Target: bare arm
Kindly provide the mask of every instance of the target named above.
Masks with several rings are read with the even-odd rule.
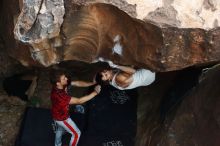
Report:
[[[71,85],[73,86],[82,87],[88,87],[93,85],[97,83],[93,82],[89,82],[83,81],[71,81]]]
[[[69,103],[70,104],[82,104],[90,100],[96,96],[96,95],[100,93],[101,89],[101,86],[97,85],[99,86],[96,86],[94,91],[89,94],[79,98],[73,97],[71,97],[71,99]]]
[[[90,100],[95,97],[98,93],[95,91],[93,91],[93,92],[80,98],[73,97],[72,96],[70,101],[69,104],[82,104]]]
[[[133,68],[128,66],[117,65],[112,62],[113,61],[108,61],[109,66],[111,66],[111,67],[120,69],[120,70],[129,74],[133,74],[137,71]]]
[[[133,74],[137,71],[133,68],[128,66],[125,66],[117,65],[117,68],[129,74]]]

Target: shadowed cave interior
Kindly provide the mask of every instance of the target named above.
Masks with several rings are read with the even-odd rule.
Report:
[[[131,4],[129,0],[98,0],[103,4],[96,4],[96,0],[79,1],[75,0],[57,0],[56,6],[50,1],[37,0],[33,1],[9,0],[1,0],[0,5],[0,99],[0,146],[53,146],[54,137],[50,108],[50,98],[51,85],[49,81],[49,72],[53,69],[64,69],[72,79],[91,81],[96,73],[102,69],[106,64],[100,62],[92,63],[101,57],[112,61],[116,64],[129,65],[139,68],[145,68],[156,71],[156,81],[149,86],[143,87],[128,91],[121,91],[109,86],[104,86],[101,94],[86,104],[71,106],[71,116],[82,130],[82,136],[78,146],[216,146],[220,146],[220,80],[219,75],[220,69],[219,65],[220,55],[220,40],[219,17],[215,18],[219,13],[219,2],[212,0],[197,0],[193,3],[166,0],[160,1],[163,6],[146,6],[150,0]],[[81,96],[89,92],[92,88],[83,88],[69,87],[70,95]],[[68,144],[69,134],[63,136],[63,144]],[[188,8],[198,8],[191,14],[187,13]],[[155,11],[144,11],[155,7]],[[139,5],[148,7],[141,10]],[[186,16],[190,19],[184,19],[179,16]],[[141,14],[143,18],[139,19]]]
[[[142,137],[143,133],[150,135],[167,132],[167,128],[165,124],[171,124],[177,115],[176,115],[183,102],[198,85],[204,69],[208,69],[208,67],[191,67],[183,70],[161,73],[157,73],[156,81],[152,85],[131,90],[125,91],[121,91],[110,86],[102,86],[102,92],[96,98],[81,106],[71,106],[71,116],[82,131],[82,136],[78,145],[84,146],[89,145],[119,145],[132,146],[140,142],[138,137]],[[23,75],[33,73],[38,76],[36,89],[34,94],[28,100],[19,95],[13,95],[19,97],[27,103],[26,107],[26,111],[24,115],[22,125],[16,141],[16,146],[23,145],[21,144],[35,142],[41,145],[53,145],[54,135],[52,131],[51,120],[49,109],[50,105],[49,96],[51,86],[48,79],[49,71],[53,68],[58,68],[66,71],[69,77],[73,80],[91,80],[95,73],[103,68],[107,64],[103,63],[89,64],[76,61],[68,61],[47,69],[39,68],[33,69],[36,71],[24,71]],[[79,96],[89,92],[92,88],[70,87],[68,89],[70,95]],[[12,83],[12,88],[14,88],[14,83],[19,84],[18,74],[3,80],[3,87],[6,88],[4,83]],[[67,145],[71,135],[65,134],[63,137],[63,143]],[[41,142],[36,140],[36,138],[42,138]],[[24,91],[28,89],[24,86],[22,86]],[[37,117],[44,121],[44,125]],[[48,130],[41,131],[42,127]],[[48,132],[49,134],[39,134],[43,132],[44,133]],[[33,133],[34,128],[37,132]],[[28,82],[20,80],[23,83]],[[23,91],[16,87],[19,91]],[[48,139],[44,140],[46,136]]]

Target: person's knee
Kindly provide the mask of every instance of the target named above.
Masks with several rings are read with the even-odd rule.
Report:
[[[78,130],[76,132],[79,138],[81,136],[81,132],[82,131]]]
[[[81,134],[81,131],[79,130],[75,130],[77,131],[72,131],[69,133],[73,136],[76,136],[76,134],[79,138]]]
[[[80,138],[81,135],[81,131],[79,129],[78,134]]]

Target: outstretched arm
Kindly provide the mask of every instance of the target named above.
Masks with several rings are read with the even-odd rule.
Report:
[[[128,66],[125,66],[117,65],[117,68],[129,74],[133,74],[137,71],[133,68]]]
[[[102,62],[107,62],[108,63],[110,67],[115,68],[117,68],[129,74],[133,74],[137,71],[133,68],[128,66],[117,65],[115,64],[110,60],[107,60],[101,57],[98,59],[98,60]]]
[[[108,61],[108,63],[111,67],[120,69],[121,70],[129,74],[133,74],[137,71],[133,68],[128,66],[117,65],[112,62],[113,61]]]
[[[73,86],[82,87],[88,87],[93,85],[97,83],[93,81],[94,82],[80,81],[71,81],[71,85]]]
[[[94,90],[94,91],[89,94],[82,97],[81,98],[71,97],[71,99],[69,103],[70,104],[82,104],[90,100],[96,96],[96,95],[100,93],[101,89],[101,86],[99,85],[97,85]]]

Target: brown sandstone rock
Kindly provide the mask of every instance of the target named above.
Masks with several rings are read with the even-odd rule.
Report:
[[[134,19],[119,9],[111,5],[105,4],[92,4],[84,6],[79,6],[67,0],[65,2],[65,15],[60,34],[57,26],[47,28],[42,26],[43,23],[50,24],[50,22],[45,22],[44,19],[40,19],[41,14],[41,10],[37,11],[33,14],[35,19],[28,21],[24,23],[21,18],[29,15],[27,10],[20,15],[15,30],[15,36],[22,41],[30,44],[34,48],[31,49],[32,57],[45,66],[49,66],[67,60],[77,60],[90,63],[99,58],[100,57],[114,61],[117,64],[133,65],[138,67],[147,68],[159,72],[175,70],[179,70],[186,67],[196,65],[201,65],[215,62],[219,62],[219,48],[218,50],[220,32],[218,28],[208,31],[200,29],[182,29],[170,27],[166,28],[160,28],[150,23]],[[55,21],[51,22],[60,26],[62,22],[62,15],[59,15],[57,22]],[[42,29],[38,32],[36,25],[40,25]],[[51,32],[41,36],[44,31],[47,32],[49,28]],[[42,23],[38,23],[33,20],[41,20]],[[21,30],[25,30],[25,34],[21,34]],[[38,9],[41,6],[35,5]],[[58,4],[62,7],[62,2]]]

